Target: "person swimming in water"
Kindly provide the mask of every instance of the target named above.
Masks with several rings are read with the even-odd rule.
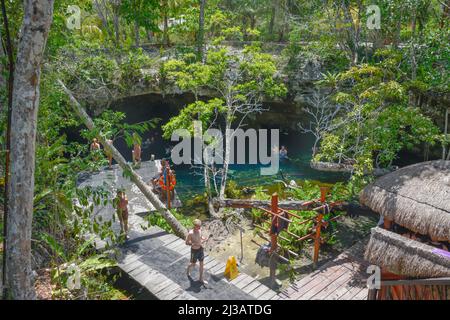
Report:
[[[288,155],[287,157],[288,152],[287,148],[284,146],[282,146],[279,152],[280,158],[280,160],[284,160],[288,159]]]

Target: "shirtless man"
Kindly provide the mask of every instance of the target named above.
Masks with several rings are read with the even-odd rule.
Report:
[[[100,144],[98,142],[97,138],[94,138],[90,146],[90,151],[94,153],[99,150],[100,150]],[[96,161],[99,159],[97,158],[99,157],[95,156],[92,158]]]
[[[187,268],[187,276],[190,277],[191,268],[195,266],[197,261],[199,261],[199,280],[202,284],[206,285],[209,283],[203,279],[204,257],[204,252],[203,243],[208,239],[202,235],[201,226],[201,221],[198,219],[194,219],[194,226],[193,230],[190,230],[186,239],[186,245],[191,245],[191,254],[190,263]]]
[[[133,134],[134,141],[132,154],[133,160],[133,164],[140,164],[141,160],[141,146],[139,137],[135,134],[134,136]]]
[[[116,199],[117,213],[119,220],[121,229],[121,233],[124,234],[126,239],[128,239],[128,209],[127,204],[128,206],[128,200],[126,195],[124,191],[122,190],[118,190]]]
[[[112,153],[108,152],[105,147],[105,153],[108,159],[109,165],[109,169],[112,169],[112,160],[113,158]],[[105,140],[110,144],[113,144],[113,141],[109,139]]]

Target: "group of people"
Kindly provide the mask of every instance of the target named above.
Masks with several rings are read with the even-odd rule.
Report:
[[[141,157],[142,151],[140,141],[140,139],[136,136],[133,137],[134,143],[133,141],[132,160],[134,165],[140,165],[141,161]],[[96,154],[95,153],[100,151],[101,150],[101,146],[97,138],[94,138],[90,146],[90,151],[94,153],[94,156],[93,157],[96,162],[98,159],[98,155]],[[113,156],[112,151],[107,149],[109,148],[104,148],[104,151],[106,156],[108,160],[108,165],[109,169],[112,169],[112,164]],[[112,145],[113,141],[109,139],[106,140],[107,143]]]
[[[175,176],[175,172],[170,166],[170,162],[162,158],[161,163],[161,167],[159,171],[155,177],[150,181],[150,185],[151,185],[154,192],[160,195],[162,199],[166,199],[167,191],[170,192],[170,198],[174,200],[174,189],[176,182]]]

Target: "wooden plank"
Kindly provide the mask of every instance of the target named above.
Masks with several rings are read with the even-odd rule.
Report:
[[[360,292],[353,297],[352,296],[352,300],[367,300],[368,294],[368,288],[363,288]]]
[[[170,250],[172,250],[178,253],[183,249],[185,249],[186,248],[190,250],[190,247],[186,245],[184,241],[181,241],[178,245],[171,248]]]
[[[273,297],[269,299],[271,300],[281,300],[282,298],[278,295],[277,294]]]
[[[165,300],[172,300],[174,299],[185,291],[183,288],[179,287],[179,288],[173,291],[164,297]]]
[[[315,291],[321,290],[325,285],[334,279],[333,277],[339,276],[343,274],[341,271],[342,267],[338,265],[333,265],[333,266],[325,270],[313,277],[313,280],[309,282],[305,285],[299,288],[298,292],[289,296],[294,299],[298,299],[305,295],[310,296],[311,293],[315,293]],[[308,294],[311,290],[316,290],[314,291]]]
[[[144,284],[144,288],[145,286],[149,291],[153,293],[154,287],[159,285],[160,284],[166,279],[167,279],[165,276],[160,273],[155,271],[156,272],[149,273]]]
[[[141,272],[134,277],[135,280],[142,285],[144,285],[147,281],[150,278],[155,274],[158,272],[150,268],[146,268],[143,272]]]
[[[345,276],[346,274],[346,268],[342,268],[337,271],[333,273],[333,275],[328,278],[312,288],[312,289],[299,296],[297,299],[302,300],[307,300],[312,299],[312,298],[323,290],[332,283],[341,277]]]
[[[238,288],[241,289],[247,285],[251,282],[254,281],[254,278],[250,277],[251,276],[246,275],[246,277],[236,284],[234,285]]]
[[[249,284],[242,288],[243,292],[248,293],[249,293],[261,285],[262,284],[258,281],[254,280],[254,281],[249,283]]]
[[[174,291],[180,288],[180,287],[177,283],[173,282],[171,284],[159,292],[158,293],[157,295],[160,300],[167,300],[167,296],[173,292]]]
[[[257,299],[260,300],[270,300],[278,295],[277,294],[275,291],[271,290],[270,290],[268,291]]]
[[[209,268],[209,272],[214,275],[217,274],[223,273],[225,270],[226,264],[219,262],[217,265],[212,268]]]
[[[157,239],[161,240],[164,244],[165,247],[171,243],[180,239],[180,238],[172,234],[166,234],[164,235],[157,238]]]
[[[137,268],[142,267],[140,266],[145,265],[139,260],[137,260],[133,262],[132,263],[125,266],[120,266],[121,269],[125,272],[129,274]]]
[[[351,286],[348,282],[346,283],[345,283],[332,292],[327,296],[323,299],[326,300],[338,300],[343,296],[351,289],[355,286]]]
[[[119,267],[121,265],[123,265],[124,266],[131,263],[135,261],[141,257],[141,255],[133,254],[125,254],[118,262]]]
[[[242,274],[240,274],[234,279],[229,282],[230,283],[233,285],[234,285],[246,277],[246,275],[241,273]]]
[[[165,246],[166,248],[171,250],[176,251],[176,248],[179,247],[183,246],[187,246],[183,240],[179,238],[178,239],[166,246]]]
[[[257,299],[271,289],[262,284],[255,289],[249,293],[252,296]]]
[[[327,296],[331,294],[344,284],[351,280],[353,276],[353,274],[349,272],[344,272],[343,275],[338,278],[334,281],[330,283],[322,290],[315,295],[311,297],[311,299],[318,300],[322,300],[326,298]]]
[[[184,292],[173,299],[174,300],[196,300],[198,299],[189,294],[185,291]]]
[[[131,277],[133,277],[138,282],[137,277],[143,272],[150,270],[150,268],[145,264],[141,264],[139,267],[128,273]]]
[[[220,262],[214,259],[210,260],[209,262],[205,263],[204,264],[204,268],[208,270],[209,270],[218,265]]]
[[[161,274],[159,283],[153,286],[151,292],[156,295],[161,291],[170,285],[174,282],[170,279],[166,277]]]
[[[365,289],[363,288],[357,287],[353,287],[345,293],[345,294],[341,296],[338,300],[350,300],[357,294],[363,290]]]

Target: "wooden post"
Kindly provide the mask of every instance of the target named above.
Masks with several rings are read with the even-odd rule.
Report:
[[[243,235],[243,231],[244,230],[240,229],[240,237],[241,251],[241,255],[240,262],[244,261],[243,260],[243,238],[242,240]]]
[[[271,242],[271,248],[270,252],[271,254],[276,256],[276,250],[278,246],[278,237],[277,233],[272,233],[272,226],[275,220],[278,229],[279,221],[279,220],[277,216],[272,216],[271,219],[271,226],[269,231]],[[271,202],[271,212],[276,215],[278,215],[279,208],[278,207],[278,195],[279,194],[275,193],[272,195]],[[271,286],[274,286],[276,279],[276,263],[269,263],[270,272]]]
[[[279,218],[276,216],[272,216],[271,219],[271,226],[269,232],[269,233],[271,237],[271,251],[274,252],[277,248],[278,244],[277,243],[277,234],[272,233],[272,226],[275,220],[278,229],[279,222]],[[271,211],[274,215],[278,215],[278,197],[277,193],[272,194],[271,203]]]
[[[316,227],[316,232],[314,246],[313,265],[314,268],[316,268],[318,260],[320,247],[321,237],[321,230],[323,217],[323,213],[319,213],[316,221],[317,222]]]
[[[167,172],[166,179],[167,197],[167,205],[168,209],[171,209],[171,199],[170,195],[171,179],[171,174],[169,170]]]
[[[325,205],[322,212],[318,214],[316,221],[316,230],[314,246],[313,263],[313,267],[316,268],[319,256],[320,247],[321,241],[321,231],[322,223],[326,208],[325,209]],[[321,199],[320,199],[322,204],[325,204],[326,200],[326,196],[329,189],[328,187],[320,187],[321,195]]]

